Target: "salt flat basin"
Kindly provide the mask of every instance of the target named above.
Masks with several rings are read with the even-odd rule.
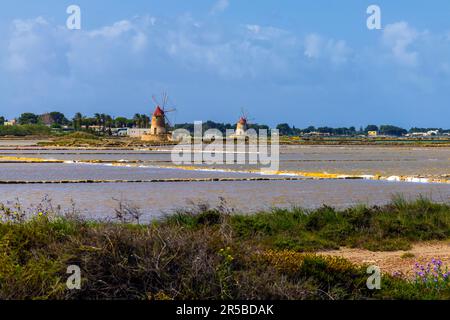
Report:
[[[31,207],[47,196],[54,205],[60,205],[64,208],[70,208],[73,200],[81,214],[88,218],[97,219],[106,219],[114,217],[114,210],[118,205],[117,199],[141,208],[143,215],[143,221],[148,221],[165,214],[169,214],[178,208],[184,208],[190,205],[191,201],[198,203],[207,202],[214,206],[218,203],[220,197],[225,198],[229,207],[235,208],[237,212],[248,213],[273,207],[286,207],[299,206],[309,208],[315,208],[325,204],[338,207],[346,207],[361,203],[372,205],[379,205],[389,202],[393,194],[401,194],[408,199],[423,195],[437,201],[450,202],[450,186],[442,184],[425,184],[356,180],[307,180],[303,181],[258,181],[212,182],[148,183],[90,184],[40,185],[0,185],[0,202],[15,201],[16,197],[24,207]]]
[[[0,165],[0,182],[5,181],[29,181],[33,182],[40,181],[86,180],[139,180],[162,179],[170,179],[181,178],[185,179],[206,178],[235,178],[258,177],[258,174],[242,172],[201,171],[181,170],[174,168],[163,168],[152,166],[126,165],[114,166],[106,164],[92,164],[52,163],[5,163]]]
[[[25,139],[0,139],[0,147],[19,147],[30,146],[34,146],[38,145],[39,142],[44,142],[48,140]]]
[[[142,150],[48,150],[44,149],[14,150],[3,148],[0,152],[0,181],[17,181],[102,180],[124,180],[120,183],[99,184],[95,183],[42,185],[0,184],[0,203],[13,202],[17,198],[25,208],[35,205],[48,195],[55,205],[60,204],[63,209],[70,208],[73,200],[82,214],[89,218],[112,218],[119,199],[141,208],[147,221],[188,205],[190,201],[217,204],[219,197],[225,198],[230,206],[243,213],[253,212],[275,206],[280,207],[300,206],[310,208],[318,207],[324,204],[340,207],[347,207],[357,203],[382,204],[389,202],[393,194],[401,194],[408,198],[424,195],[436,201],[450,202],[450,184],[419,183],[359,180],[334,180],[330,179],[295,181],[239,181],[246,178],[259,177],[258,173],[249,172],[260,167],[249,165],[210,166],[204,164],[182,170],[170,162],[170,149],[156,151]],[[450,173],[450,148],[431,148],[356,146],[281,146],[280,169],[289,171],[320,172],[351,174],[419,175],[443,176]],[[1,155],[13,158],[58,159],[69,163],[1,163]],[[176,182],[149,182],[129,183],[125,181],[136,180],[142,181],[153,179],[182,179]],[[233,181],[180,181],[184,179],[205,179],[209,178],[233,178]],[[70,163],[75,160],[103,160],[111,163],[94,164],[90,163]],[[227,169],[235,172],[224,171],[219,169]]]
[[[446,147],[424,148],[420,147],[364,146],[280,146],[280,170],[292,171],[323,172],[342,174],[398,176],[426,176],[439,177],[445,175],[450,175],[450,148]],[[151,164],[170,164],[171,158],[169,147],[163,147],[160,151],[130,150],[7,150],[0,150],[0,155],[29,157],[47,159],[74,160],[92,160],[115,161],[123,160],[147,162]],[[216,168],[225,168],[239,170],[254,170],[259,168],[258,166],[240,165],[215,165]],[[204,164],[199,167],[209,167]]]

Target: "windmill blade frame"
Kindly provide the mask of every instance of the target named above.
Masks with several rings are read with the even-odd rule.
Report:
[[[167,116],[166,114],[165,117],[165,121],[167,125],[171,128],[173,127],[172,123],[168,117]]]

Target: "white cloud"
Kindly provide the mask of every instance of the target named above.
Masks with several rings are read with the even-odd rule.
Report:
[[[215,14],[220,13],[225,11],[229,6],[230,5],[229,0],[218,0],[213,6],[210,11],[211,14]]]
[[[305,37],[304,42],[304,54],[307,58],[312,59],[318,59],[323,58],[328,60],[334,64],[339,65],[344,63],[348,61],[349,56],[352,51],[347,45],[345,41],[341,40],[327,39],[317,34],[310,34]]]
[[[311,34],[306,36],[305,41],[305,47],[304,54],[309,58],[317,58],[320,56],[323,44],[321,37],[316,34]]]
[[[98,37],[98,36],[102,37],[113,38],[117,37],[129,31],[134,29],[132,24],[130,21],[126,20],[122,20],[113,24],[112,26],[106,26],[102,28],[89,32],[89,35],[93,37]]]
[[[248,25],[246,26],[249,31],[254,34],[259,34],[261,30],[261,26],[257,25]]]
[[[66,58],[59,53],[65,49],[66,42],[62,36],[64,32],[62,29],[53,27],[42,17],[38,17],[34,19],[22,20],[14,20],[12,24],[12,32],[8,40],[7,49],[7,54],[2,64],[5,69],[13,73],[36,72],[60,73],[64,70]]]
[[[409,26],[407,22],[398,22],[396,23],[387,25],[384,30],[382,40],[384,44],[391,50],[392,54],[396,61],[404,65],[411,66],[416,66],[418,62],[418,53],[414,51],[409,50],[409,48],[415,41],[418,37],[417,31]]]
[[[55,25],[42,18],[13,21],[9,34],[3,35],[0,46],[0,92],[7,92],[0,99],[2,105],[15,103],[25,108],[32,104],[37,108],[59,98],[63,107],[68,97],[83,99],[78,105],[86,105],[87,110],[100,99],[99,105],[107,105],[122,99],[142,99],[160,88],[165,89],[176,83],[180,88],[196,84],[219,88],[225,83],[251,84],[256,88],[272,86],[292,89],[295,94],[299,92],[329,93],[340,90],[341,98],[343,90],[349,88],[347,92],[361,92],[364,85],[393,92],[403,85],[403,92],[421,92],[423,87],[431,93],[436,87],[446,85],[450,68],[450,40],[445,35],[434,35],[416,31],[406,23],[387,25],[381,36],[380,41],[364,50],[352,48],[343,40],[330,38],[323,34],[313,33],[301,36],[290,30],[256,24],[230,25],[225,26],[205,20],[197,20],[188,14],[172,18],[134,17],[92,30],[69,31],[64,27]],[[415,64],[416,68],[404,68],[398,66]]]
[[[138,52],[143,50],[147,47],[148,41],[148,39],[145,33],[141,32],[138,32],[132,39],[132,47],[134,52]]]
[[[292,44],[296,42],[296,37],[288,31],[278,28],[270,26],[262,26],[253,24],[244,26],[248,32],[248,34],[253,40],[272,41],[278,41],[282,40],[284,44],[290,43]]]

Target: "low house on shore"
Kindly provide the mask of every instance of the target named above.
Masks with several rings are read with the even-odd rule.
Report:
[[[17,120],[15,119],[11,119],[13,120],[6,121],[4,122],[4,126],[15,126],[17,124]]]
[[[128,137],[137,138],[141,138],[142,136],[150,133],[150,128],[128,128],[127,131],[127,135]]]

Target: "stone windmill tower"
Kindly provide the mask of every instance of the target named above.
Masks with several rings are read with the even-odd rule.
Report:
[[[151,121],[151,125],[150,134],[155,135],[159,135],[166,134],[167,132],[165,117],[165,113],[158,104],[155,110],[153,113]]]
[[[155,104],[155,109],[152,115],[151,122],[151,126],[150,131],[141,136],[141,141],[156,142],[163,142],[171,140],[168,130],[168,126],[171,126],[169,119],[167,117],[167,113],[172,112],[177,110],[175,109],[167,109],[169,99],[167,94],[163,92],[161,103],[157,100],[155,96],[152,97]]]
[[[244,111],[245,110],[241,110],[242,114],[239,120],[236,125],[235,136],[245,136],[248,129],[248,117]]]
[[[167,126],[168,124],[170,127],[170,123],[168,119],[166,114],[170,112],[176,111],[176,109],[167,109],[168,103],[168,97],[167,93],[163,93],[161,104],[154,95],[152,98],[156,105],[156,107],[152,115],[150,133],[152,135],[164,135],[168,133]]]
[[[237,122],[236,127],[235,135],[238,136],[243,136],[245,135],[248,128],[248,123],[246,118],[244,117],[240,117],[239,121]]]

